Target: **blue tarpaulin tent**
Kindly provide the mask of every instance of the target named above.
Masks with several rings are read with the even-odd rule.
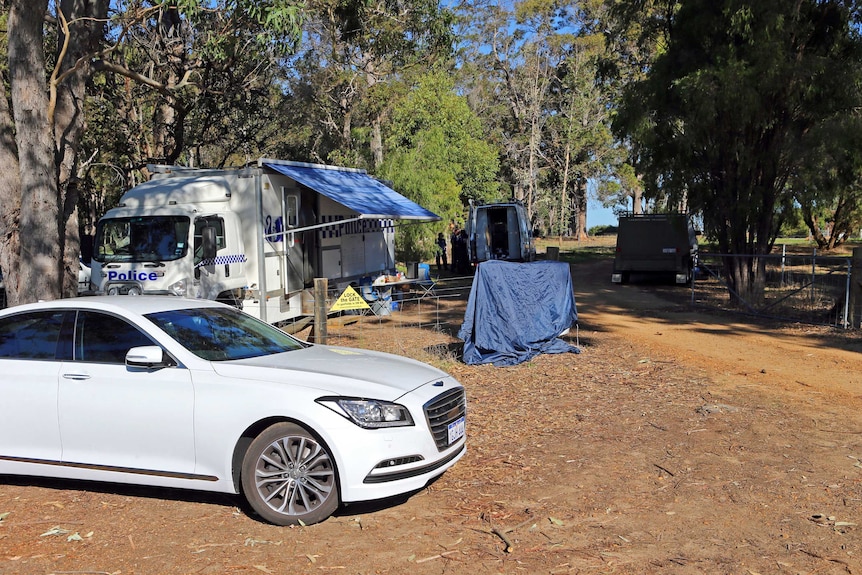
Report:
[[[493,260],[480,263],[475,274],[463,323],[458,335],[464,342],[463,359],[466,364],[492,363],[496,366],[514,365],[531,359],[541,353],[579,353],[579,349],[558,337],[577,322],[577,313],[569,265],[563,262],[547,261],[520,263]]]

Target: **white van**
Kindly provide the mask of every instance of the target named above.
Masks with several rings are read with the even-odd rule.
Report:
[[[523,204],[518,201],[471,205],[466,228],[468,236],[468,247],[470,262],[475,263],[490,260],[525,261],[534,261],[536,253],[531,225]]]

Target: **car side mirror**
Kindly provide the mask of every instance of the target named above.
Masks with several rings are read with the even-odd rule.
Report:
[[[160,346],[142,346],[132,348],[128,351],[125,357],[125,363],[127,367],[154,369],[168,367],[174,365],[171,360]]]

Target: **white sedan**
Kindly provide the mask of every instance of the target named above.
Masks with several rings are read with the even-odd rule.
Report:
[[[104,297],[70,299],[18,306],[0,312],[0,395],[4,409],[0,422],[0,474],[82,479],[236,493],[241,493],[264,520],[281,525],[318,523],[328,517],[343,503],[383,498],[418,490],[457,462],[465,454],[465,389],[447,373],[412,359],[364,350],[308,344],[231,307],[213,302],[169,297]]]

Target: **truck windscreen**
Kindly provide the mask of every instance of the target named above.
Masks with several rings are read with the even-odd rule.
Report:
[[[190,222],[187,216],[142,216],[140,217],[104,219],[99,222],[95,239],[94,259],[100,263],[119,262],[132,263],[136,262],[167,261],[178,259],[187,254]]]

